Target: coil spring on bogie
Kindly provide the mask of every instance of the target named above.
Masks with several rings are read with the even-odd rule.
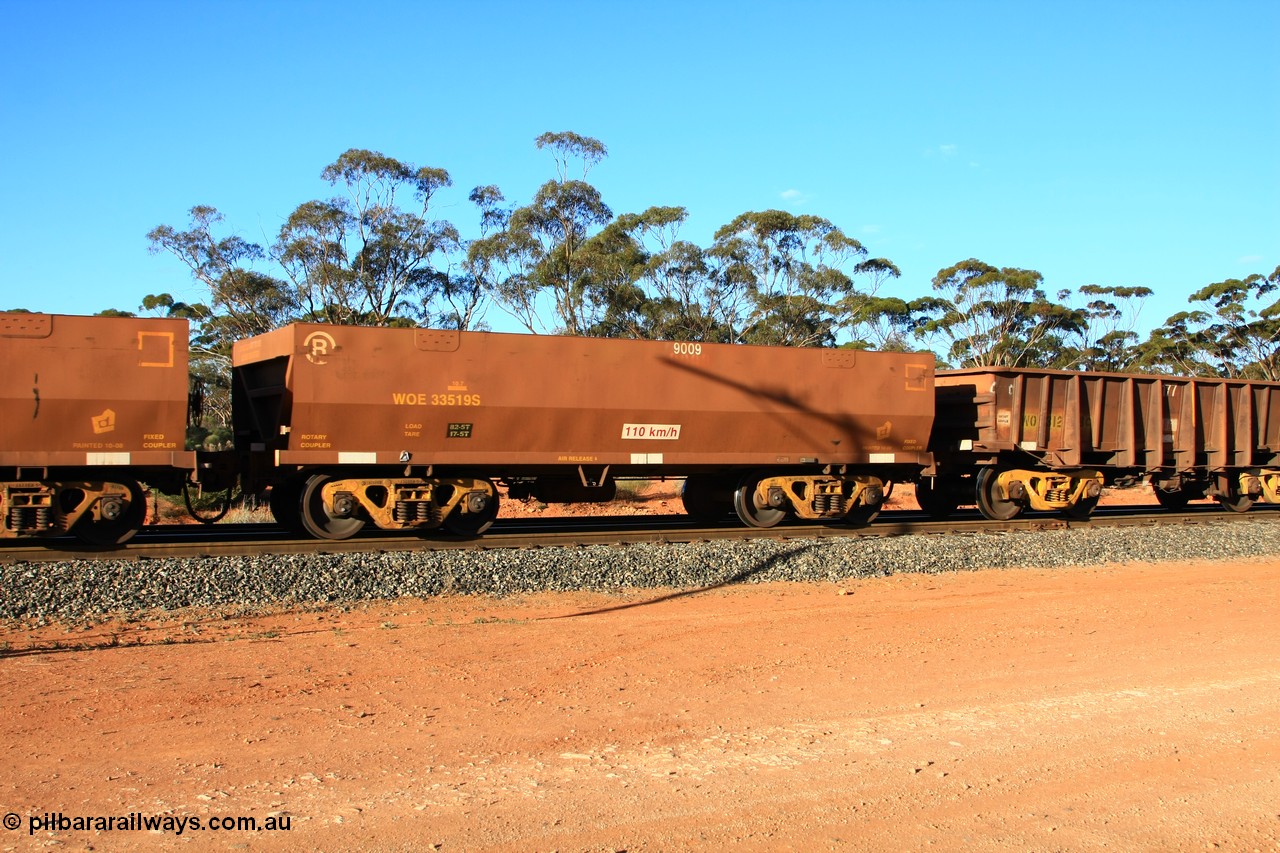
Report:
[[[423,501],[398,501],[393,510],[393,517],[396,522],[404,524],[415,523],[429,523],[438,524],[442,518],[440,508],[427,499]]]
[[[51,528],[51,508],[46,506],[38,506],[34,507],[10,507],[8,522],[8,528],[15,531],[34,530],[45,530]]]
[[[813,506],[816,513],[825,514],[843,515],[845,512],[845,499],[843,495],[839,494],[819,494],[814,496],[813,501]]]
[[[1071,489],[1067,488],[1058,488],[1056,489],[1049,489],[1046,493],[1045,497],[1046,501],[1053,503],[1064,503],[1069,501],[1071,496]]]

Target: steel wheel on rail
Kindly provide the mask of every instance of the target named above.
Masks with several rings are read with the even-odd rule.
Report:
[[[1216,496],[1215,499],[1224,509],[1239,513],[1247,512],[1252,507],[1255,502],[1253,498],[1242,494],[1234,493],[1230,496]]]
[[[88,513],[77,521],[71,531],[81,542],[98,547],[124,544],[135,536],[145,521],[146,513],[146,501],[142,487],[138,482],[129,480],[119,483],[128,493],[124,501],[115,496],[110,496],[100,499],[99,518],[94,518]]]
[[[869,525],[880,513],[883,507],[883,503],[873,505],[859,504],[852,507],[843,518],[843,523],[852,527],[863,527]]]
[[[497,489],[491,480],[484,479],[488,489],[487,495],[477,491],[471,492],[463,496],[462,501],[468,504],[468,512],[463,513],[461,503],[452,510],[442,521],[441,526],[446,530],[456,535],[468,538],[476,537],[488,530],[496,519],[499,511],[499,497]]]
[[[1164,509],[1176,511],[1185,509],[1189,502],[1192,496],[1184,490],[1180,489],[1172,491],[1168,491],[1158,488],[1154,488],[1154,493],[1158,503]]]
[[[686,514],[698,520],[709,523],[722,522],[734,516],[734,488],[732,480],[726,482],[724,477],[711,474],[691,474],[686,479],[681,491],[681,497]]]
[[[939,480],[926,478],[917,482],[915,486],[915,497],[918,507],[932,518],[939,520],[945,519],[956,511],[960,503],[960,497]]]
[[[1064,517],[1076,520],[1084,520],[1090,517],[1100,501],[1100,495],[1090,498],[1083,498],[1061,509],[1060,514]]]
[[[1020,503],[1002,497],[997,482],[1000,471],[992,467],[986,467],[981,470],[976,479],[975,494],[977,506],[983,516],[992,520],[1011,520],[1020,514],[1023,508]]]
[[[315,474],[306,479],[302,487],[299,504],[299,519],[303,531],[318,539],[339,540],[350,538],[363,528],[365,522],[359,518],[334,515],[324,504],[322,490],[333,478],[326,474]]]
[[[761,507],[756,500],[756,488],[761,478],[754,476],[746,476],[733,495],[733,506],[740,520],[748,526],[758,528],[771,528],[780,523],[787,516],[789,507],[785,505],[777,507],[766,505]]]
[[[271,514],[278,524],[294,532],[300,532],[302,528],[300,509],[301,493],[304,483],[295,477],[282,480],[272,485],[268,497],[268,503]]]

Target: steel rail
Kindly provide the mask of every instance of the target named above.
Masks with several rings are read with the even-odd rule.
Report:
[[[694,542],[761,539],[785,540],[844,537],[875,537],[916,535],[991,534],[1015,531],[1042,531],[1126,526],[1149,527],[1177,524],[1231,523],[1280,518],[1280,508],[1260,507],[1245,513],[1228,512],[1209,505],[1173,512],[1155,507],[1101,507],[1089,520],[1075,520],[1047,513],[1030,513],[1010,521],[990,521],[974,513],[936,522],[923,513],[903,510],[886,512],[872,524],[862,527],[793,523],[767,529],[748,528],[732,523],[709,526],[683,515],[573,517],[499,520],[482,538],[466,539],[443,534],[428,536],[370,531],[347,540],[334,541],[300,538],[270,524],[202,525],[172,525],[144,528],[133,541],[112,549],[93,548],[70,539],[10,541],[0,543],[0,565],[94,559],[149,559],[217,556],[501,549]]]

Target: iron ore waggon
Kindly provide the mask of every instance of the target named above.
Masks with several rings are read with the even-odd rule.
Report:
[[[471,536],[485,530],[497,514],[500,484],[514,497],[533,495],[546,502],[610,500],[620,478],[686,477],[684,500],[691,513],[713,517],[735,513],[745,524],[769,528],[791,514],[805,519],[867,522],[878,512],[891,480],[913,480],[931,463],[926,447],[933,418],[933,355],[581,338],[415,329],[296,324],[236,343],[234,351],[234,430],[251,484],[271,485],[271,507],[279,520],[322,538],[346,538],[369,523],[383,529],[437,528]]]
[[[1259,501],[1280,504],[1280,383],[1002,368],[936,371],[933,355],[299,324],[236,342],[233,357],[233,451],[184,451],[186,425],[199,406],[189,396],[187,324],[184,320],[0,313],[0,538],[71,534],[100,547],[126,542],[145,520],[145,485],[174,493],[194,482],[216,491],[239,479],[243,491],[267,496],[278,521],[319,538],[343,539],[366,527],[479,535],[493,522],[501,495],[555,502],[611,501],[620,480],[682,478],[684,508],[694,516],[769,528],[787,517],[842,523],[868,523],[879,511],[891,482],[914,482],[921,507],[939,516],[971,503],[990,519],[1009,519],[1028,509],[1088,517],[1104,488],[1150,483],[1160,503],[1172,509],[1206,496],[1237,512]]]
[[[188,323],[184,320],[86,317],[0,312],[0,506],[0,537],[72,534],[95,546],[118,544],[130,538],[144,522],[146,507],[142,482],[176,491],[196,468],[195,453],[184,450],[188,405]]]
[[[937,417],[930,448],[936,458],[937,476],[924,479],[916,487],[921,507],[941,517],[962,504],[975,503],[986,518],[1011,519],[1026,509],[1055,510],[1072,517],[1088,517],[1106,486],[1131,486],[1148,481],[1164,508],[1182,508],[1189,500],[1212,497],[1228,510],[1247,511],[1256,500],[1280,504],[1280,383],[1221,379],[1004,368],[975,368],[940,372],[936,378]]]

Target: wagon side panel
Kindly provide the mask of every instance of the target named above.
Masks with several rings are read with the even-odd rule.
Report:
[[[188,325],[186,320],[84,317],[58,315],[9,313],[0,315],[0,395],[0,465],[29,467],[126,466],[194,467],[194,454],[184,451],[188,396]]]
[[[680,470],[709,465],[927,464],[926,444],[933,413],[933,356],[926,354],[893,354],[401,329],[378,329],[298,325],[269,336],[255,350],[237,348],[237,372],[274,359],[287,358],[283,412],[274,418],[283,435],[259,434],[289,465],[392,464],[529,467],[600,465]]]

